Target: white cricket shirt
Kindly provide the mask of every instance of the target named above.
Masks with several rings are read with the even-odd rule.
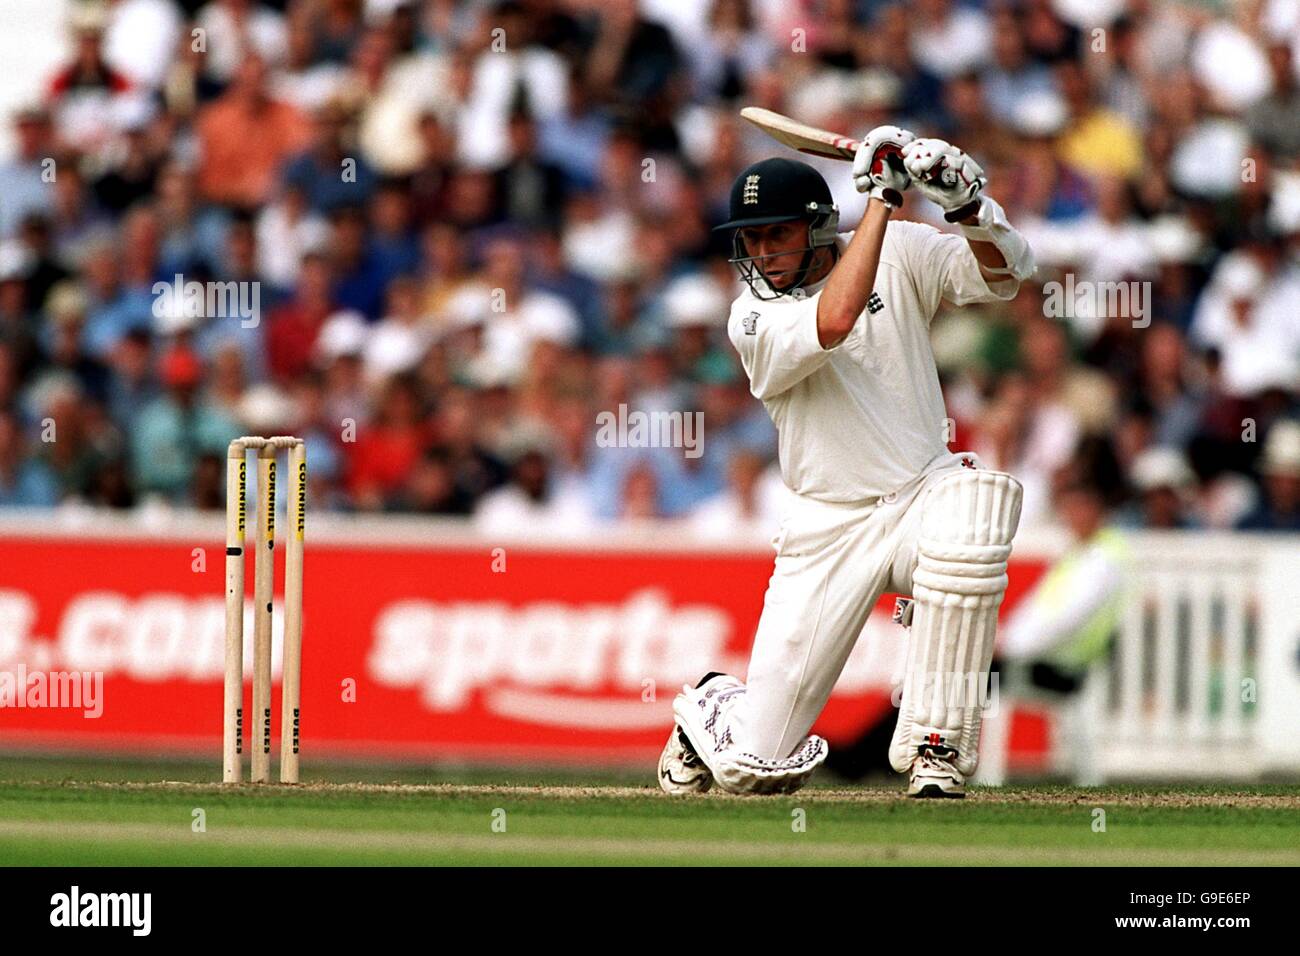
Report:
[[[754,395],[763,401],[779,433],[779,460],[784,481],[795,493],[830,502],[853,502],[894,492],[949,453],[945,443],[945,411],[929,337],[929,325],[943,298],[957,305],[1013,298],[1020,284],[1013,279],[986,284],[966,239],[920,223],[898,220],[888,224],[871,300],[846,339],[830,350],[820,347],[815,314],[824,280],[808,289],[805,298],[758,299],[747,287],[732,305],[727,334],[739,353]]]

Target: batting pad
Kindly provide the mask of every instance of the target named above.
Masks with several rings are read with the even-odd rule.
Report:
[[[993,651],[997,612],[1007,585],[1007,563],[1021,511],[1022,486],[1012,477],[1000,472],[962,469],[934,484],[923,500],[917,567],[913,575],[914,614],[909,640],[898,722],[890,749],[890,762],[898,772],[908,771],[922,746],[947,747],[957,751],[952,761],[958,771],[969,777],[977,765],[981,710]]]

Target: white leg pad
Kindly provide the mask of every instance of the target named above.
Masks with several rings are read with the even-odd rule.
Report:
[[[997,613],[1007,586],[1007,562],[1020,515],[1022,491],[1019,482],[1005,473],[965,468],[939,480],[923,498],[917,565],[913,575],[914,616],[909,640],[898,722],[890,749],[891,764],[899,773],[908,771],[922,747],[948,748],[953,766],[968,777],[977,766],[981,711],[993,651]]]

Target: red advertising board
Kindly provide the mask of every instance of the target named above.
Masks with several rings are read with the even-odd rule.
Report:
[[[624,764],[654,758],[671,722],[671,699],[678,689],[711,669],[742,674],[772,563],[771,550],[674,550],[606,541],[588,546],[504,545],[414,522],[392,535],[374,521],[355,534],[338,529],[307,544],[302,679],[302,749],[306,762],[314,756]],[[0,533],[5,569],[0,585],[0,672],[76,672],[103,676],[97,717],[86,707],[0,707],[0,745],[155,753],[219,754],[224,634],[224,559],[219,526],[193,535],[172,528],[162,539],[112,532],[46,534],[27,525]],[[885,597],[873,615],[817,728],[834,744],[852,739],[889,710],[888,680],[905,636],[889,619],[893,597]],[[1038,561],[1013,562],[1007,605],[1011,607],[1042,569]],[[279,728],[278,673],[281,608],[276,606],[274,727]]]

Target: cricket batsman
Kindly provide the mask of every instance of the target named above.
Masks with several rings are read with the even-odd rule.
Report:
[[[898,721],[889,752],[893,768],[910,776],[910,797],[960,797],[977,764],[981,714],[974,684],[986,682],[994,645],[996,617],[1007,583],[1007,562],[1021,509],[1021,486],[1011,475],[983,469],[973,455],[951,453],[945,445],[945,411],[929,337],[929,324],[944,299],[958,305],[1012,298],[1035,269],[1031,252],[998,203],[982,193],[987,179],[976,162],[951,144],[887,126],[873,129],[855,155],[854,186],[869,197],[865,214],[851,236],[837,236],[838,213],[824,178],[805,162],[770,158],[744,169],[730,191],[730,219],[716,228],[733,231],[733,261],[747,286],[731,307],[727,330],[751,384],[778,429],[781,474],[792,494],[773,544],[777,551],[745,681],[713,672],[674,698],[675,724],[659,762],[660,787],[672,794],[704,792],[714,785],[736,794],[794,792],[828,756],[826,741],[810,733],[875,603],[886,590],[914,597]],[[915,222],[889,220],[913,185],[961,229],[961,237]]]

